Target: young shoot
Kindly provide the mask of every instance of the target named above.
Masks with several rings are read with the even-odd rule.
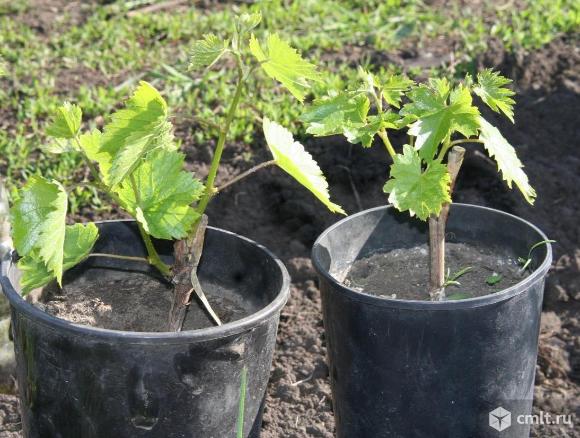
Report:
[[[249,95],[247,88],[250,78],[261,70],[269,79],[278,82],[301,102],[309,91],[311,82],[320,80],[318,70],[277,35],[272,33],[262,42],[251,32],[261,21],[261,14],[244,14],[239,16],[232,34],[223,39],[210,33],[192,44],[190,70],[210,69],[220,62],[220,68],[233,67],[236,76],[231,100],[225,104],[226,111],[217,119],[208,122],[221,127],[207,177],[203,180],[184,168],[185,155],[179,151],[173,133],[169,109],[160,92],[147,82],[141,82],[124,106],[111,115],[103,129],[82,130],[82,108],[67,102],[59,108],[46,132],[53,140],[44,151],[55,154],[73,153],[82,156],[92,176],[86,184],[107,195],[110,200],[134,218],[147,251],[147,257],[138,259],[153,265],[174,287],[174,298],[168,325],[169,330],[180,331],[193,291],[217,325],[220,321],[204,294],[197,276],[207,221],[205,214],[208,204],[221,190],[264,167],[276,165],[292,176],[333,212],[344,213],[341,207],[330,200],[327,183],[318,165],[300,143],[295,141],[289,130],[263,116],[263,132],[273,159],[257,166],[219,187],[216,183],[222,155],[228,139],[229,130],[241,101]],[[61,285],[63,273],[88,257],[98,236],[98,229],[94,223],[68,225],[66,219],[68,208],[67,190],[59,182],[36,175],[30,178],[20,191],[11,208],[14,244],[20,258],[18,266],[22,273],[21,286],[24,294],[55,279]],[[174,240],[174,263],[170,266],[160,258],[152,239]],[[95,256],[138,260],[121,254],[91,254]]]
[[[417,84],[404,76],[395,74],[379,77],[361,69],[361,84],[352,90],[329,90],[327,97],[315,100],[300,118],[307,126],[307,132],[317,136],[343,134],[349,142],[369,148],[377,137],[393,161],[390,170],[390,176],[383,190],[389,195],[388,200],[398,211],[406,211],[429,224],[430,266],[429,293],[432,300],[445,299],[445,229],[454,187],[466,150],[459,145],[481,143],[491,158],[495,160],[504,180],[510,188],[515,183],[528,203],[533,204],[536,194],[530,184],[515,150],[495,127],[481,115],[473,100],[475,94],[492,110],[504,115],[513,122],[514,93],[506,86],[512,81],[491,70],[479,72],[475,81],[468,77],[465,81],[454,86],[444,78],[431,78],[427,83]],[[406,130],[409,141],[397,152],[390,140],[390,131]]]
[[[447,273],[443,287],[454,286],[459,286],[462,284],[458,281],[460,277],[461,277],[473,269],[472,267],[465,267],[453,274],[452,275],[449,268],[447,271]]]
[[[531,247],[526,258],[519,257],[518,260],[521,266],[520,271],[521,275],[522,274],[529,268],[533,260],[532,258],[532,254],[534,250],[543,245],[545,245],[551,243],[556,243],[556,241],[554,240],[546,239],[548,240],[543,240],[536,243]]]

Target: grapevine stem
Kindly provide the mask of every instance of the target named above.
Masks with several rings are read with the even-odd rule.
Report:
[[[154,246],[150,236],[145,230],[142,225],[138,220],[137,222],[140,234],[145,245],[147,250],[148,256],[148,261],[154,266],[165,276],[169,276],[170,272],[170,267],[162,261]],[[133,173],[129,177],[131,186],[134,193],[136,202],[138,206],[141,206],[141,199]]]
[[[430,274],[429,291],[432,301],[442,300],[445,296],[445,233],[450,204],[445,202],[438,216],[432,215],[429,218],[429,239],[430,261]],[[450,182],[449,193],[453,193],[454,188],[459,171],[463,161],[465,149],[459,146],[455,146],[450,152],[447,165],[450,177]]]
[[[470,143],[484,143],[483,141],[478,138],[468,138],[466,139],[461,139],[449,142],[442,148],[437,158],[438,159],[443,159],[448,150],[452,148],[453,146],[461,144]]]
[[[253,167],[233,178],[216,189],[214,193],[219,193],[230,186],[251,175],[259,170],[276,164],[276,160],[272,160],[265,162],[261,163]]]
[[[386,130],[383,127],[378,133],[379,136],[382,140],[391,158],[395,157],[396,153],[388,137]]]
[[[132,261],[143,262],[149,264],[149,260],[146,258],[142,257],[126,256],[113,254],[99,253],[93,253],[88,256],[89,257],[99,257],[116,259]]]
[[[383,142],[391,158],[395,157],[396,153],[389,139],[385,128],[383,128],[377,133]],[[379,97],[373,87],[372,94],[373,99],[374,98],[378,113],[382,115],[383,109],[382,101]]]
[[[204,214],[210,200],[216,193],[214,186],[222,155],[228,133],[239,103],[243,89],[244,82],[243,77],[244,77],[240,58],[239,55],[236,57],[238,70],[238,79],[235,93],[227,113],[225,123],[220,133],[206,182],[206,186],[204,195],[197,207],[196,211],[200,218]]]
[[[217,192],[214,186],[226,140],[232,122],[239,104],[245,82],[242,61],[239,54],[235,52],[238,75],[235,93],[229,106],[224,124],[220,131],[216,147],[206,181],[204,194],[197,207],[196,211],[199,216],[187,239],[177,241],[174,245],[175,262],[173,275],[174,293],[172,305],[169,317],[169,329],[173,331],[180,331],[186,315],[187,306],[190,301],[191,292],[195,290],[199,297],[204,296],[198,281],[196,273],[199,260],[203,247],[203,238],[205,231],[206,220],[205,211],[211,199]],[[202,303],[210,315],[216,315],[207,299],[202,299]],[[219,318],[214,318],[214,322],[219,323]],[[193,263],[194,258],[197,258],[197,262]]]
[[[484,142],[478,138],[474,138],[472,139],[468,138],[466,139],[462,139],[456,140],[451,142],[449,146],[451,147],[455,145],[466,143],[481,143],[483,144]]]

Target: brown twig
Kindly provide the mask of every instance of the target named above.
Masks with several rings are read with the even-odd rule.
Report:
[[[152,4],[147,6],[136,9],[128,12],[126,16],[131,17],[141,14],[157,12],[157,11],[169,9],[179,6],[188,2],[187,0],[170,0],[164,2]]]
[[[205,309],[216,325],[222,325],[221,321],[212,308],[203,291],[197,276],[197,270],[203,250],[204,241],[208,220],[206,215],[203,215],[196,230],[196,234],[190,246],[187,239],[177,241],[174,245],[175,257],[175,263],[173,269],[174,297],[169,318],[168,331],[181,331],[183,326],[187,311],[191,298],[191,293],[195,292]]]
[[[439,216],[431,215],[429,219],[429,238],[430,260],[430,275],[429,292],[432,300],[442,300],[445,295],[444,285],[445,281],[445,230],[449,212],[450,204],[446,202],[443,206]],[[464,158],[465,148],[458,146],[454,146],[449,153],[447,166],[450,176],[450,194],[453,192],[457,177]]]

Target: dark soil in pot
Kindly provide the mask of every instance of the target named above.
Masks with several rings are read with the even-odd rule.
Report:
[[[421,245],[410,248],[395,249],[388,252],[378,252],[356,260],[349,271],[344,283],[348,287],[374,295],[396,299],[419,300],[429,300],[428,288],[429,264],[428,245]],[[446,289],[446,298],[451,300],[471,298],[495,293],[518,283],[529,274],[521,270],[514,256],[501,249],[462,243],[446,243],[446,265],[451,276],[465,269],[469,269],[457,279],[458,284],[449,285]],[[492,278],[500,278],[496,283]]]
[[[167,322],[172,300],[173,291],[170,285],[149,274],[134,272],[125,272],[118,278],[112,279],[107,276],[100,280],[87,281],[85,277],[79,276],[64,284],[62,289],[53,283],[44,290],[40,301],[34,304],[40,309],[52,315],[75,323],[108,329],[141,332],[163,332],[167,330]],[[205,282],[204,291],[213,308],[224,324],[238,320],[251,315],[255,310],[255,305],[233,291],[218,284]],[[194,295],[184,323],[183,330],[191,330],[211,327],[215,325],[206,312],[198,303]]]

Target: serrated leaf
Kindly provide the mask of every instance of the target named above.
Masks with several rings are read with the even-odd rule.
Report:
[[[498,169],[501,173],[509,188],[512,188],[512,182],[514,182],[520,190],[528,203],[533,204],[536,197],[536,193],[529,183],[528,177],[523,170],[523,165],[517,156],[516,151],[501,134],[498,129],[493,126],[482,117],[479,117],[479,121],[481,132],[479,137],[488,153],[498,164]]]
[[[445,101],[449,95],[451,88],[449,81],[445,78],[429,78],[429,84],[432,90],[433,90]]]
[[[118,184],[135,169],[146,154],[157,148],[174,149],[175,145],[173,141],[172,126],[168,119],[167,104],[156,89],[146,82],[141,81],[139,86],[127,103],[124,109],[119,110],[112,115],[110,123],[105,126],[99,154],[108,155],[103,161],[111,163],[105,182],[112,187]]]
[[[472,88],[476,94],[495,112],[503,112],[513,123],[514,119],[513,106],[516,102],[511,98],[515,93],[505,86],[511,83],[512,81],[489,69],[487,69],[477,74],[478,83]]]
[[[66,102],[61,106],[59,106],[52,120],[46,129],[47,135],[57,138],[68,139],[74,138],[78,133],[81,125],[82,117],[82,111],[80,107],[69,103],[70,102]]]
[[[98,237],[98,230],[94,223],[90,223],[86,225],[78,224],[66,226],[63,253],[63,272],[73,267],[82,261],[89,255],[92,248]],[[18,267],[22,274],[20,282],[23,294],[25,294],[36,288],[42,287],[47,284],[55,278],[54,273],[49,271],[46,265],[40,258],[38,253],[34,252],[19,260]]]
[[[370,107],[369,99],[363,94],[345,92],[335,95],[315,100],[308,110],[299,118],[308,124],[307,133],[319,136],[342,134],[344,130],[345,126],[352,124],[364,124]]]
[[[188,69],[191,70],[196,70],[204,68],[209,68],[215,64],[228,49],[229,41],[219,39],[215,34],[207,34],[200,40],[195,41],[193,44],[190,55],[190,63]]]
[[[388,200],[400,211],[409,211],[411,216],[415,215],[422,220],[426,220],[431,215],[439,215],[443,204],[451,202],[449,191],[450,179],[446,166],[436,161],[430,163],[425,170],[422,169],[421,160],[417,152],[410,145],[405,145],[403,154],[397,154],[391,167],[390,174],[391,179],[384,185],[384,191],[390,194]]]
[[[71,152],[77,150],[71,141],[63,138],[54,138],[46,144],[41,146],[41,150],[46,153],[59,154]]]
[[[15,246],[21,256],[26,256],[34,250],[45,264],[48,270],[53,273],[60,284],[62,277],[63,249],[65,234],[67,203],[66,193],[61,185],[55,181],[49,181],[41,177],[33,176],[19,192],[19,197],[14,204],[11,210],[11,221],[13,225],[13,238]]]
[[[262,15],[260,11],[256,13],[246,13],[240,14],[237,18],[238,25],[242,33],[246,33],[250,31],[259,25],[262,19]]]
[[[473,102],[469,88],[460,85],[452,91],[450,95],[450,109],[452,112],[451,132],[458,132],[467,137],[474,135],[477,135],[479,127],[479,110],[472,104]]]
[[[135,195],[131,181],[124,181],[116,191],[123,202],[127,211],[135,217],[152,236],[163,239],[180,239],[186,237],[195,221],[199,216],[190,205],[199,199],[205,190],[203,184],[190,173],[182,170],[185,156],[177,152],[160,149],[151,153],[132,174],[138,196]]]
[[[439,92],[425,85],[420,85],[409,92],[408,95],[410,102],[404,105],[400,112],[401,116],[419,118],[426,115],[432,114],[445,108],[446,104],[446,98],[441,96]]]
[[[383,119],[379,116],[369,116],[366,124],[360,124],[346,125],[344,129],[344,135],[349,142],[355,144],[361,143],[363,147],[367,148],[371,146],[375,135],[382,129],[384,124]]]
[[[471,94],[467,88],[460,86],[451,92],[448,105],[442,99],[438,91],[415,94],[419,99],[413,103],[419,105],[411,109],[416,110],[414,114],[420,114],[419,119],[410,126],[409,131],[410,135],[416,136],[415,146],[422,158],[428,161],[432,160],[441,142],[457,130],[465,136],[476,135],[478,131],[478,124],[479,111],[472,104]],[[441,92],[446,93],[444,85],[439,85],[444,88]]]
[[[92,130],[92,131],[84,133],[79,136],[79,144],[82,151],[87,157],[91,161],[97,162],[102,180],[107,182],[109,179],[109,172],[112,165],[112,154],[102,150],[102,144],[103,134],[97,129]]]
[[[449,135],[451,126],[452,115],[448,108],[444,108],[430,115],[424,116],[412,124],[409,128],[408,133],[416,137],[415,147],[419,152],[420,156],[426,160],[432,160],[440,143]]]
[[[358,76],[363,80],[363,85],[359,91],[365,92],[371,94],[375,93],[375,88],[379,88],[379,82],[377,78],[374,74],[369,71],[365,70],[362,66],[359,66],[357,70]]]
[[[267,37],[267,51],[263,50],[255,36],[252,34],[249,45],[250,50],[268,76],[280,82],[301,102],[303,101],[306,93],[310,88],[309,80],[319,81],[320,77],[316,70],[316,66],[303,59],[299,53],[285,42],[281,40],[277,34],[272,34]]]
[[[263,118],[263,130],[269,148],[278,166],[290,175],[311,192],[326,206],[333,212],[345,214],[344,210],[338,205],[330,201],[330,196],[328,190],[328,184],[317,163],[308,152],[306,152],[303,145],[295,141],[290,131],[265,117]]]
[[[403,96],[415,82],[413,81],[403,75],[390,75],[384,82],[381,87],[382,96],[388,104],[394,107],[399,108]]]

